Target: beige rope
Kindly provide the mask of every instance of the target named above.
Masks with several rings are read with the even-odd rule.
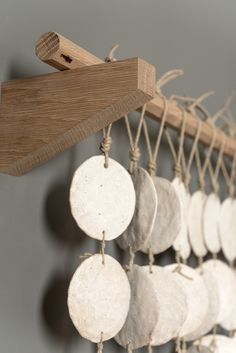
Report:
[[[154,262],[155,258],[154,260],[154,255],[150,246],[148,250],[149,267],[149,272],[152,273],[153,273],[153,269],[152,269]]]
[[[97,344],[97,353],[103,353],[103,332],[101,332],[101,336],[100,340]]]
[[[127,346],[127,353],[132,353],[133,351],[130,341]]]
[[[127,272],[131,271],[133,266],[135,256],[135,252],[134,254],[132,247],[129,245],[128,249],[129,259],[128,265],[125,265],[124,267]]]
[[[138,146],[142,129],[142,125],[143,125],[146,107],[146,105],[145,104],[142,108],[137,130],[135,138],[133,138],[133,137],[130,124],[129,119],[127,115],[125,115],[124,120],[125,118],[125,123],[128,136],[131,149],[130,154],[130,166],[129,170],[132,175],[137,167],[138,162],[140,158],[140,150]]]
[[[231,171],[229,174],[228,172],[223,158],[222,157],[221,164],[221,168],[225,181],[227,185],[229,197],[233,197],[235,192],[234,180],[235,182],[236,164],[236,151],[233,158],[233,161],[231,167]]]
[[[103,128],[103,138],[102,142],[100,146],[100,150],[103,152],[105,159],[104,167],[107,168],[108,168],[109,160],[109,153],[112,142],[112,139],[110,135],[112,124],[112,123],[107,126],[109,127]]]
[[[152,347],[151,343],[152,341],[151,337],[149,337],[148,346],[147,345],[148,349],[148,353],[152,353]]]
[[[105,62],[112,62],[116,61],[116,57],[115,59],[114,54],[115,52],[119,46],[119,44],[117,44],[113,46],[110,50],[107,57],[105,58]]]
[[[172,272],[176,273],[175,272],[179,273],[179,274],[187,279],[192,280],[192,278],[186,275],[182,272],[182,266],[180,253],[181,252],[177,251],[176,250],[175,257],[177,264],[176,268],[172,271]]]

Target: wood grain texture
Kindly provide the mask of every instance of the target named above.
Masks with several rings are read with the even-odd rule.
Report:
[[[0,117],[1,121],[0,132],[0,171],[12,175],[21,175],[25,173],[82,140],[91,134],[96,132],[127,113],[140,107],[154,96],[155,82],[155,68],[139,58],[134,58],[126,60],[90,66],[28,78],[9,81],[2,84],[2,91]]]
[[[41,60],[58,69],[69,69],[73,67],[81,67],[81,65],[90,65],[96,63],[101,63],[102,61],[87,51],[81,48],[67,39],[55,32],[50,32],[43,35],[38,41],[36,45],[36,54]],[[168,101],[168,112],[166,120],[166,123],[173,128],[179,130],[182,125],[183,117],[182,111],[177,107],[175,103]],[[154,99],[147,104],[147,112],[151,118],[157,120],[161,119],[164,107],[163,99],[158,94]],[[213,133],[213,129],[211,125],[203,122],[199,140],[205,145],[209,145],[211,142]],[[198,122],[196,118],[190,114],[187,114],[186,123],[186,134],[190,137],[195,137],[198,127]],[[236,140],[226,135],[224,153],[233,158],[236,148]],[[223,134],[221,130],[217,128],[214,148],[219,151],[222,141]],[[63,56],[72,58],[72,62],[67,62]]]

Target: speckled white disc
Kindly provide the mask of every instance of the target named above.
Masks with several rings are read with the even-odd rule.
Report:
[[[223,320],[221,320],[220,324],[224,329],[229,331],[234,330],[236,329],[236,274],[235,270],[232,270],[234,275],[234,280],[231,284],[232,298],[233,296],[232,302],[231,302],[227,304],[231,307],[231,311],[230,315]]]
[[[215,254],[219,252],[221,248],[220,240],[219,235],[219,222],[221,206],[220,200],[218,196],[214,193],[210,193],[207,197],[206,201],[204,205],[203,214],[203,235],[206,247],[210,252]]]
[[[131,289],[131,296],[129,312],[125,323],[120,331],[116,336],[115,339],[119,344],[126,349],[129,342],[134,350],[147,345],[157,322],[159,313],[159,305],[153,284],[143,267],[137,265],[133,265],[132,270],[127,273]]]
[[[179,337],[185,337],[193,333],[199,327],[206,316],[208,309],[208,296],[206,287],[202,278],[197,271],[190,267],[186,265],[181,264],[181,271],[182,275],[177,272],[172,272],[179,266],[176,264],[172,264],[164,267],[173,273],[175,277],[179,283],[186,296],[187,306],[188,312],[187,317],[180,331]]]
[[[226,336],[220,335],[208,335],[201,338],[200,343],[203,346],[205,346],[210,348],[212,353],[235,353],[236,349],[236,347],[234,341],[230,338]],[[197,345],[198,343],[198,341],[193,344]]]
[[[158,203],[156,190],[153,181],[151,177],[145,169],[138,167],[135,171],[132,177],[133,182],[136,194],[136,202],[135,211],[131,222],[128,227],[125,231],[121,236],[117,238],[117,242],[120,247],[125,251],[130,245],[134,252],[138,251],[143,244],[148,240],[152,232],[157,210],[157,203]]]
[[[153,332],[151,338],[151,342],[152,346],[161,345],[169,341],[174,338],[178,337],[180,331],[187,317],[187,302],[185,293],[176,279],[172,272],[167,269],[163,267],[157,266],[152,266],[152,272],[151,274],[149,266],[143,266],[150,280],[152,281],[154,288],[159,304],[159,315]]]
[[[99,254],[95,254],[84,261],[77,269],[73,276],[69,286],[68,295],[68,306],[71,319],[74,325],[79,332],[81,336],[93,342],[99,342],[101,338],[101,332],[103,332],[103,340],[107,340],[115,336],[121,329],[126,319],[128,313],[130,300],[130,286],[125,272],[117,260],[108,255],[105,255],[105,264],[102,264],[102,256]]]
[[[232,284],[235,280],[233,271],[228,265],[223,262],[219,260],[209,260],[204,262],[202,266],[204,271],[209,271],[215,277],[218,288],[219,298],[219,311],[217,319],[217,323],[219,324],[229,317],[232,311],[231,303],[235,301],[234,296],[236,295],[232,291]]]
[[[204,243],[203,232],[203,212],[204,206],[206,199],[206,194],[199,190],[192,194],[189,206],[188,227],[189,233],[189,237],[191,246],[196,256],[198,256],[202,257],[206,255],[207,251],[207,249]]]
[[[108,169],[104,167],[104,156],[94,156],[87,160],[78,168],[74,174],[70,190],[70,202],[72,214],[78,225],[85,233],[93,238],[101,240],[105,230],[105,240],[111,240],[119,236],[128,226],[133,216],[135,207],[135,192],[132,180],[127,171],[118,163],[109,157],[109,164]]]
[[[221,208],[219,220],[219,232],[222,249],[224,253],[224,254],[228,261],[233,261],[236,257],[236,235],[235,237],[236,231],[236,200],[231,198],[228,198],[223,201]]]
[[[188,237],[187,221],[188,217],[188,212],[190,199],[190,195],[188,191],[186,189],[183,182],[177,177],[175,177],[172,182],[172,183],[179,198],[181,210],[181,227],[179,232],[178,233],[177,237],[174,242],[173,247],[175,251],[178,251],[181,257],[186,260],[190,255],[191,251],[191,249]]]
[[[148,253],[150,246],[153,253],[156,254],[160,253],[168,249],[173,243],[176,238],[181,226],[181,213],[179,200],[174,188],[170,182],[167,179],[159,177],[153,177],[154,184],[156,189],[158,199],[158,203],[156,216],[153,229],[151,235],[149,239],[141,248],[144,253]]]
[[[189,335],[184,338],[188,341],[190,341],[195,340],[203,336],[212,330],[215,325],[216,325],[219,312],[219,299],[218,286],[215,277],[212,275],[213,274],[205,269],[202,272],[202,268],[201,268],[196,269],[196,270],[202,278],[206,287],[208,296],[208,304],[209,302],[207,313],[204,319],[196,330]]]

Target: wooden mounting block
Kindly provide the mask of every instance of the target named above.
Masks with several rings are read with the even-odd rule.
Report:
[[[42,35],[37,42],[36,47],[36,55],[44,62],[60,70],[67,70],[73,68],[102,63],[102,60],[77,45],[66,38],[55,32],[47,32]],[[181,110],[174,102],[168,101],[168,111],[166,119],[166,124],[177,130],[180,130],[183,120],[183,114]],[[147,103],[146,112],[152,119],[160,121],[163,114],[164,104],[163,99],[160,95],[156,94],[154,99]],[[198,121],[195,116],[188,113],[186,115],[185,134],[194,139],[198,128]],[[211,145],[214,127],[203,121],[199,139],[202,143],[208,146]],[[233,159],[236,149],[236,140],[228,135],[225,135],[224,153]],[[224,133],[218,127],[216,129],[214,148],[219,151],[221,147]]]
[[[134,58],[121,61],[100,64],[28,78],[9,81],[2,84],[1,96],[0,119],[0,172],[15,175],[22,175],[85,138],[89,135],[98,131],[125,114],[138,108],[155,96],[155,68],[139,58]]]

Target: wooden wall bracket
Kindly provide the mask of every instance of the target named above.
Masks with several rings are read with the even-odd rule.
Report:
[[[154,97],[155,93],[155,70],[153,66],[138,58],[125,60],[89,66],[80,67],[75,69],[22,79],[13,80],[3,83],[1,89],[0,124],[0,172],[12,175],[21,175],[47,161],[57,154],[64,151],[89,135],[96,132],[131,111],[135,110]]]
[[[36,45],[36,55],[44,62],[60,70],[65,70],[86,65],[98,64],[103,61],[59,34],[55,32],[47,32],[40,37]],[[177,130],[180,130],[183,120],[183,115],[181,110],[174,102],[168,101],[168,113],[166,119],[166,124]],[[157,93],[155,98],[149,102],[147,104],[146,112],[152,119],[160,121],[163,113],[164,105],[163,99]],[[195,116],[187,113],[185,129],[186,135],[192,138],[195,136],[198,128],[198,122]],[[213,127],[209,124],[203,122],[199,140],[205,145],[209,146],[212,140],[213,132]],[[229,136],[225,135],[224,153],[233,159],[236,149],[236,140]],[[223,133],[218,127],[216,130],[216,136],[214,146],[215,150],[220,150],[222,142]],[[70,58],[70,60],[65,60],[65,58]]]

